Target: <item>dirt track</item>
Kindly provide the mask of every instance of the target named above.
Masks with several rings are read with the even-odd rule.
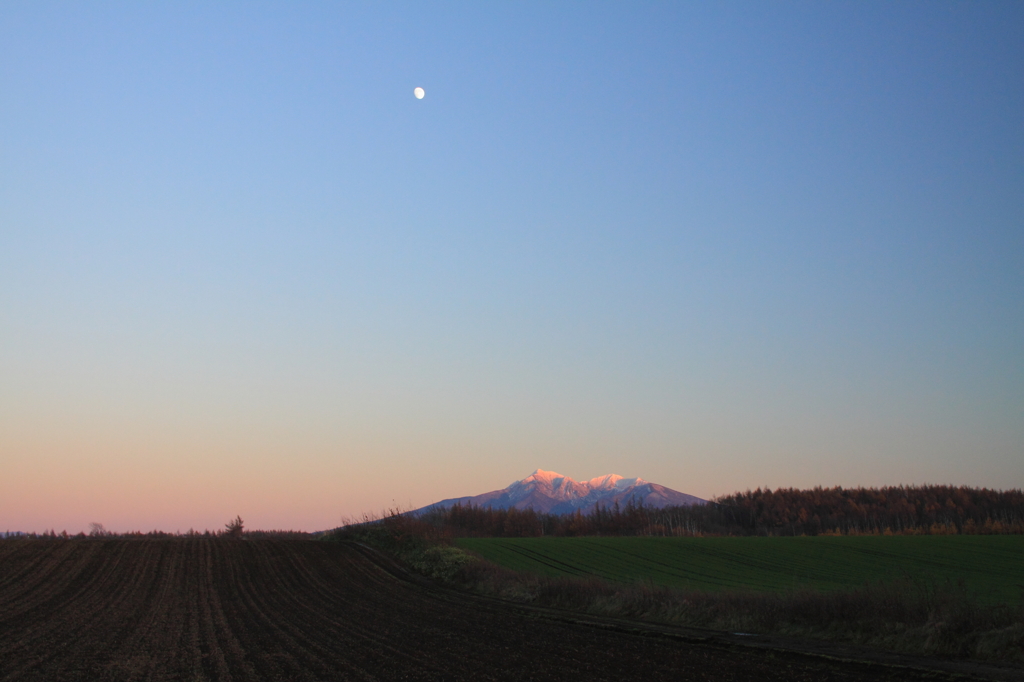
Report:
[[[710,680],[830,680],[925,679],[907,671],[821,661],[794,655],[709,647],[534,617],[521,609],[403,580],[382,559],[357,546],[298,540],[159,539],[90,539],[82,540],[8,540],[0,542],[0,680]]]

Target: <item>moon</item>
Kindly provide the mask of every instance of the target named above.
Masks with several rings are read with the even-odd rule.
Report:
[[[423,99],[425,95],[425,90],[421,87],[416,87],[414,90],[414,96],[418,99]]]

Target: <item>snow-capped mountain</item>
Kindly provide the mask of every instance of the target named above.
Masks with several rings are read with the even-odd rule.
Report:
[[[638,478],[625,478],[612,474],[580,482],[557,473],[538,469],[529,476],[502,489],[479,495],[444,500],[418,510],[422,512],[433,508],[450,506],[457,503],[487,508],[511,508],[524,509],[531,508],[539,512],[558,514],[569,513],[578,510],[587,514],[597,505],[610,509],[617,503],[622,507],[631,502],[657,508],[669,506],[703,504],[705,500]]]

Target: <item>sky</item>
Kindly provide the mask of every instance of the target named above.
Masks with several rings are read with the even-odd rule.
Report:
[[[114,531],[216,529],[239,514],[250,528],[319,530],[363,514],[499,489],[541,467],[583,480],[609,473],[638,476],[705,499],[752,488],[948,484],[1024,488],[1024,4],[1017,2],[524,2],[408,3],[260,2],[32,2],[0,3],[0,530],[77,532],[95,521]]]

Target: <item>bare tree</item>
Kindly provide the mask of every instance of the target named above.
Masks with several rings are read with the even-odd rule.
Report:
[[[108,534],[102,523],[93,522],[89,524],[90,530],[90,535],[96,537],[103,536]]]

